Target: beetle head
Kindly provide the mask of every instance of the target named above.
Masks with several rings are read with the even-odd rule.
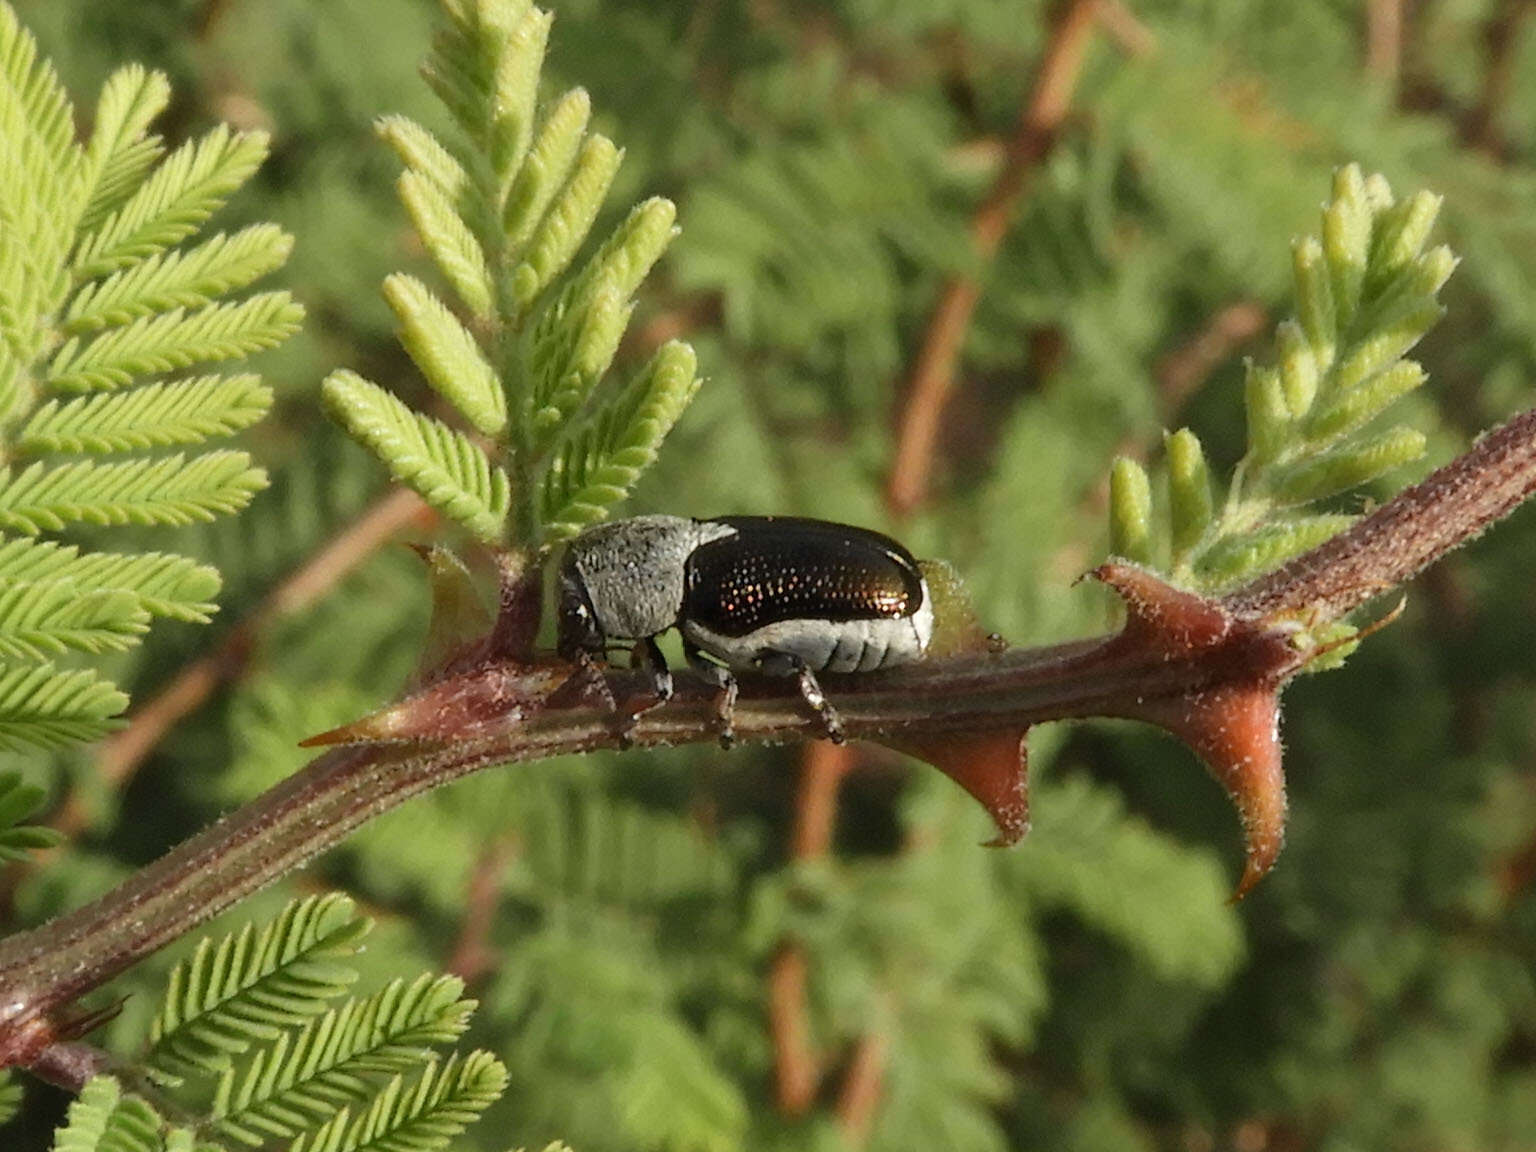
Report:
[[[571,659],[580,651],[599,653],[606,648],[606,638],[593,606],[583,578],[577,566],[574,554],[568,554],[560,569],[557,617],[557,649],[562,658]]]

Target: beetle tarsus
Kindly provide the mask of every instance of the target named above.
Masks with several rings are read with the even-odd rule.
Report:
[[[840,716],[823,691],[814,673],[802,661],[795,659],[794,663],[801,693],[807,704],[816,712],[822,723],[826,737],[836,744],[847,743]]]
[[[653,710],[662,707],[671,700],[674,694],[674,680],[664,656],[654,638],[645,638],[636,643],[631,654],[631,666],[645,671],[650,679],[651,699],[641,707],[630,712],[631,728],[643,716]]]
[[[619,750],[627,750],[634,745],[633,731],[641,714],[627,715],[621,713],[618,703],[601,665],[591,653],[585,650],[578,649],[569,653],[568,658],[576,665],[577,671],[571,680],[578,681],[583,695],[590,689],[597,697],[604,710],[621,718],[616,738]]]

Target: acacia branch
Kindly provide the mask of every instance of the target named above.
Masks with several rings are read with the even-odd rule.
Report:
[[[1463,455],[1329,542],[1216,602],[1175,592],[1139,570],[1109,565],[1100,571],[1127,596],[1131,622],[1117,635],[1059,645],[938,659],[836,685],[836,699],[848,735],[901,745],[969,739],[980,733],[1016,733],[1043,721],[1098,716],[1151,720],[1184,735],[1209,761],[1222,752],[1221,740],[1267,741],[1278,757],[1277,715],[1261,707],[1310,657],[1293,646],[1284,618],[1300,613],[1313,625],[1333,619],[1416,574],[1436,558],[1477,535],[1536,490],[1536,414],[1533,409],[1484,437]],[[486,662],[429,689],[434,716],[468,716],[460,738],[437,746],[373,743],[331,751],[143,869],[105,896],[36,929],[0,941],[0,1066],[32,1064],[59,1038],[64,1009],[138,961],[334,845],[363,823],[414,796],[487,767],[621,745],[612,713],[566,697],[570,668],[547,655],[522,663]],[[746,687],[734,719],[739,740],[813,739],[821,731],[792,684],[757,680]],[[696,679],[682,678],[677,700],[647,714],[629,738],[642,747],[714,740],[714,695]],[[645,675],[626,671],[613,677],[619,695],[645,693]],[[1245,756],[1260,746],[1250,743],[1234,749]]]

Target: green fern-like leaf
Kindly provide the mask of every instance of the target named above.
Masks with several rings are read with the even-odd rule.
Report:
[[[401,175],[397,186],[399,195],[424,246],[458,297],[480,324],[490,323],[495,305],[495,287],[483,247],[459,212],[451,197],[435,180],[414,170],[408,170]]]
[[[650,916],[670,904],[724,894],[730,889],[729,872],[718,850],[691,820],[615,797],[597,788],[554,783],[519,791],[518,825],[526,831],[521,853],[544,898],[563,901],[571,913],[580,908],[602,907]]]
[[[536,451],[543,451],[589,399],[612,362],[633,309],[631,297],[675,233],[675,209],[669,201],[657,197],[638,206],[557,300],[542,312],[529,340],[527,355],[531,383],[530,416]]]
[[[110,330],[88,342],[73,337],[66,342],[48,368],[48,383],[59,391],[83,391],[123,387],[137,376],[178,370],[197,363],[236,359],[276,346],[298,329],[304,313],[286,292],[261,293],[239,303],[213,305],[190,312],[182,308],[134,320],[124,327]]]
[[[385,281],[385,295],[399,322],[402,342],[433,388],[474,428],[492,440],[485,454],[447,428],[362,393],[357,378],[335,373],[325,389],[334,414],[401,479],[485,539],[527,547],[567,537],[623,497],[649,463],[692,389],[638,397],[635,389],[601,389],[633,312],[635,292],[674,234],[674,207],[661,198],[643,202],[579,268],[573,266],[603,205],[623,154],[610,139],[589,131],[592,105],[586,91],[574,88],[538,115],[535,100],[551,16],[525,0],[488,0],[472,5],[449,3],[426,70],[429,83],[463,132],[467,145],[441,142],[414,120],[386,116],[377,129],[405,164],[399,194],[428,252],[457,298],[453,306],[419,281],[397,273]],[[501,477],[516,477],[517,491],[501,489]]]
[[[68,281],[63,272],[84,187],[81,176],[82,152],[73,140],[73,110],[51,64],[41,58],[34,40],[22,27],[8,4],[0,4],[0,338],[0,417],[8,413],[30,390],[24,371],[48,337],[37,320],[56,307]]]
[[[73,109],[51,63],[41,58],[34,40],[22,26],[8,4],[0,12],[0,69],[4,82],[0,105],[0,123],[4,124],[17,167],[0,174],[6,202],[27,204],[40,220],[70,194],[65,188],[36,183],[41,178],[70,175],[77,153],[73,138]]]
[[[622,151],[606,137],[594,134],[585,141],[567,182],[550,204],[529,242],[523,259],[511,275],[511,297],[520,308],[526,309],[549,288],[570,263],[592,226],[622,159]]]
[[[354,1116],[346,1110],[317,1130],[298,1139],[289,1152],[433,1152],[444,1147],[502,1095],[507,1082],[506,1068],[489,1053],[476,1051],[461,1059],[456,1056],[428,1067],[413,1084],[398,1076],[388,1082],[372,1099],[366,1110]]]
[[[620,1106],[627,1128],[648,1145],[672,1144],[721,1152],[739,1146],[746,1126],[746,1110],[738,1088],[717,1070],[697,1036],[680,1020],[655,1017],[632,1029],[633,1053],[620,1094]]]
[[[39,661],[73,650],[95,653],[127,650],[149,627],[149,616],[132,593],[120,590],[93,589],[84,592],[71,580],[40,583],[21,582],[0,584],[0,660]]]
[[[433,1046],[453,1043],[463,1033],[475,1002],[462,999],[463,983],[452,977],[423,976],[410,983],[396,980],[371,997],[352,1000],[314,1020],[297,1033],[284,1032],[274,1045],[255,1054],[244,1070],[226,1069],[220,1081],[213,1105],[214,1129],[220,1137],[256,1146],[276,1137],[292,1138],[333,1118],[343,1107],[365,1101],[377,1087],[378,1075],[408,1072],[420,1066]]]
[[[747,1146],[748,1107],[741,1087],[712,1058],[709,1046],[672,1003],[657,961],[637,920],[627,930],[616,916],[574,933],[556,928],[520,942],[513,966],[517,979],[500,988],[501,1008],[521,1021],[508,1061],[520,1078],[538,1074],[555,1083],[572,1076],[577,1098],[597,1117],[613,1117],[602,1129],[626,1146],[694,1149],[719,1152]],[[592,1067],[602,1067],[604,1076],[590,1080]]]
[[[163,75],[132,64],[113,73],[104,84],[95,112],[93,136],[86,150],[86,168],[92,187],[79,224],[80,230],[93,231],[129,197],[164,153],[160,139],[148,133],[149,126],[164,110],[170,101],[170,85]]]
[[[89,670],[62,670],[46,664],[37,666],[0,668],[0,750],[18,751],[30,748],[48,748],[97,740],[119,725],[112,719],[126,707],[127,696]]]
[[[552,17],[524,0],[498,0],[492,3],[470,5],[444,4],[448,21],[439,29],[426,70],[427,81],[474,144],[504,168],[516,167],[531,132],[537,84]]]
[[[45,795],[41,788],[24,782],[18,772],[0,772],[0,864],[23,859],[32,851],[49,847],[58,842],[59,834],[51,829],[29,825],[24,822],[43,806]],[[0,1077],[0,1124],[5,1122],[4,1092],[9,1085]]]
[[[326,379],[323,394],[329,410],[350,432],[373,450],[396,477],[417,491],[425,500],[485,540],[498,540],[511,504],[509,478],[472,441],[442,423],[417,414],[385,390],[353,373],[340,370]]]
[[[56,1133],[52,1152],[224,1152],[216,1146],[199,1142],[191,1129],[167,1126],[151,1105],[138,1096],[124,1093],[116,1080],[107,1076],[98,1076],[88,1083],[70,1108],[66,1125]]]
[[[507,418],[506,394],[494,370],[485,359],[473,337],[419,281],[399,273],[385,280],[384,294],[400,322],[402,343],[434,388],[482,432],[493,436],[505,429]]]
[[[51,468],[39,462],[20,470],[0,469],[0,526],[34,534],[46,530],[58,531],[73,522],[103,525],[158,524],[179,525],[214,519],[215,514],[234,512],[245,506],[254,494],[266,486],[265,472],[252,466],[246,453],[221,451],[188,458],[180,456],[102,464],[84,460]]]
[[[267,139],[264,133],[237,133],[221,125],[199,141],[190,142],[174,152],[100,226],[83,237],[74,256],[74,271],[78,280],[86,280],[148,258],[190,236],[258,167],[267,153]]]
[[[303,312],[283,291],[232,298],[285,261],[292,239],[273,225],[256,225],[182,247],[265,157],[266,138],[222,127],[169,153],[150,128],[170,99],[166,77],[134,65],[113,72],[98,96],[89,142],[76,143],[74,108],[10,5],[0,0],[0,429],[0,528],[13,538],[0,541],[0,682],[7,695],[0,716],[0,746],[11,748],[94,738],[106,731],[109,702],[120,710],[126,698],[92,676],[49,667],[18,667],[66,652],[114,652],[138,642],[151,615],[206,621],[218,586],[216,573],[179,556],[94,554],[32,538],[78,525],[185,524],[243,508],[266,479],[243,452],[200,451],[204,443],[248,428],[270,407],[271,393],[249,374],[146,381],[197,363],[233,360],[273,346],[295,331]],[[168,446],[189,449],[186,455],[101,462],[57,458],[62,454],[151,452]]]
[[[1317,515],[1289,519],[1264,525],[1247,532],[1226,536],[1208,550],[1202,559],[1202,570],[1208,580],[1218,585],[1232,582],[1249,573],[1265,571],[1278,566],[1292,557],[1315,547],[1348,527],[1354,518],[1347,515]]]
[[[377,121],[376,130],[381,139],[388,143],[406,168],[429,183],[451,203],[457,203],[459,198],[470,186],[469,176],[461,162],[426,128],[407,117],[387,114]]]
[[[370,928],[370,922],[356,914],[350,901],[334,894],[295,901],[264,928],[251,924],[217,941],[205,937],[190,957],[177,965],[170,976],[165,999],[153,1023],[147,1064],[171,1083],[190,1073],[221,1073],[232,1058],[258,1042],[275,1040],[282,1028],[297,1025],[323,1012],[327,1003],[355,980],[355,972],[344,963]]]
[[[545,117],[528,156],[512,181],[503,210],[503,222],[509,239],[517,246],[525,245],[546,213],[555,195],[566,183],[576,162],[578,151],[587,131],[591,115],[591,100],[585,89],[575,88],[556,102]]]
[[[1219,591],[1266,571],[1346,528],[1353,516],[1307,512],[1307,506],[1358,488],[1424,455],[1424,434],[1404,426],[1374,432],[1371,426],[1393,403],[1422,385],[1425,372],[1405,355],[1441,316],[1437,294],[1457,263],[1446,247],[1425,248],[1440,199],[1423,191],[1398,202],[1381,176],[1364,177],[1352,164],[1336,172],[1332,197],[1323,209],[1320,235],[1295,241],[1292,254],[1296,315],[1277,327],[1275,364],[1249,364],[1245,386],[1249,444],[1224,501],[1212,502],[1210,474],[1198,439],[1186,428],[1168,437],[1168,505],[1165,516],[1153,508],[1150,482],[1138,463],[1118,460],[1112,477],[1111,533],[1114,550],[1142,563],[1164,564],[1174,580],[1203,591]]]
[[[161,1137],[161,1119],[148,1104],[137,1096],[125,1094],[116,1080],[106,1076],[98,1076],[90,1081],[70,1107],[66,1126],[56,1134],[52,1152],[161,1152],[164,1146]]]
[[[1065,908],[1138,952],[1162,977],[1219,987],[1242,959],[1243,940],[1239,921],[1225,899],[1229,884],[1212,854],[1182,846],[1126,814],[1119,794],[1077,775],[1050,788],[1031,833],[1032,853],[1006,861],[1006,873],[1032,903]],[[1145,916],[1143,911],[1162,902],[1183,911],[1177,920]]]
[[[22,1100],[22,1088],[8,1071],[0,1074],[0,1126],[5,1125],[19,1113]]]
[[[634,306],[612,284],[607,282],[585,296],[576,285],[569,286],[554,306],[544,311],[531,335],[528,361],[538,367],[531,375],[529,424],[535,453],[546,453],[610,367]]]
[[[123,554],[80,552],[76,547],[24,538],[0,541],[0,587],[13,582],[72,582],[82,588],[126,591],[132,594],[149,615],[191,622],[208,622],[216,608],[211,599],[221,586],[217,570],[184,557],[159,553]]]
[[[159,254],[100,280],[88,283],[71,299],[63,319],[63,330],[73,336],[177,308],[196,309],[229,292],[246,286],[283,265],[292,249],[292,238],[274,225],[259,223],[230,236],[221,233],[193,249]]]
[[[210,376],[146,385],[127,392],[50,401],[38,409],[19,432],[17,448],[33,457],[62,452],[118,453],[153,448],[197,444],[213,438],[231,435],[259,421],[271,407],[272,393],[255,375],[245,374],[229,377]]]
[[[553,540],[569,539],[584,527],[605,517],[612,505],[624,498],[643,471],[654,461],[659,446],[693,396],[698,386],[692,349],[675,341],[661,348],[646,369],[589,426],[568,437],[557,450],[543,482],[543,520],[547,537]]]

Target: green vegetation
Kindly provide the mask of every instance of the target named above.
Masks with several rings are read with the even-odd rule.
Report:
[[[413,538],[450,541],[475,567],[485,541],[536,551],[617,510],[809,514],[884,527],[963,574],[983,625],[1025,645],[1102,632],[1107,596],[1072,579],[1113,549],[1200,591],[1222,590],[1331,534],[1530,398],[1536,359],[1536,22],[1525,5],[1428,1],[1406,7],[1401,37],[1332,0],[1151,2],[1092,26],[1064,120],[1040,148],[995,256],[975,252],[972,218],[1018,154],[1010,138],[1070,4],[848,0],[828,4],[569,1],[549,15],[520,0],[143,0],[10,0],[0,11],[0,855],[14,871],[0,930],[14,931],[76,906],[309,759],[297,742],[389,702],[416,674],[430,603],[423,565],[393,544],[294,589],[286,577],[367,518],[398,480],[439,514]],[[799,747],[598,754],[487,773],[412,801],[225,921],[142,964],[81,1007],[121,1010],[88,1038],[117,1061],[74,1099],[18,1073],[0,1080],[0,1144],[27,1152],[498,1151],[560,1139],[583,1152],[904,1149],[1472,1148],[1524,1152],[1536,1127],[1536,673],[1530,590],[1536,531],[1529,511],[1417,585],[1403,620],[1285,698],[1291,837],[1278,869],[1241,905],[1228,905],[1238,835],[1222,795],[1165,736],[1122,724],[1053,725],[1031,734],[1034,830],[1017,849],[983,852],[987,817],[946,778],[871,749],[829,767]],[[919,507],[899,517],[886,494],[931,313],[954,283],[978,288]],[[214,690],[136,755],[96,742],[210,652]],[[807,794],[830,776],[840,804],[827,844],[809,826]]]

